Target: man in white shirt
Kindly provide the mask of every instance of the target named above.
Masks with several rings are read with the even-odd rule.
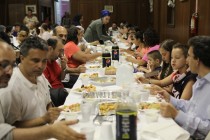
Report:
[[[38,140],[45,139],[53,137],[62,140],[66,139],[71,140],[85,140],[84,135],[80,134],[69,128],[68,129],[68,125],[71,125],[77,123],[77,121],[70,121],[66,122],[66,121],[56,123],[52,125],[47,125],[39,127],[29,128],[25,129],[21,128],[22,129],[16,128],[14,127],[9,124],[5,123],[5,119],[3,115],[1,103],[0,101],[0,139],[3,140],[14,140],[12,139],[21,140],[25,139],[30,140]],[[15,62],[15,53],[11,47],[7,44],[4,42],[0,41],[0,88],[4,88],[7,87],[9,81],[13,71],[13,69]],[[0,97],[1,99],[1,95],[0,93]]]
[[[210,101],[209,103],[210,95],[210,56],[209,58],[210,50],[210,37],[208,36],[197,36],[192,38],[188,41],[188,46],[189,44],[190,48],[188,52],[188,62],[190,69],[192,73],[196,73],[198,74],[197,81],[194,83],[193,88],[193,94],[190,100],[182,100],[176,99],[168,94],[166,91],[163,91],[159,92],[165,99],[167,101],[171,103],[165,103],[161,104],[161,111],[162,116],[167,117],[173,118],[179,125],[188,131],[193,139],[204,139],[210,130]]]
[[[21,62],[19,67],[15,68],[12,76],[7,88],[2,89],[0,93],[1,93],[2,97],[0,100],[2,105],[2,110],[5,117],[5,122],[10,124],[14,124],[17,126],[21,125],[23,127],[30,127],[42,125],[48,123],[52,123],[58,116],[61,110],[57,108],[50,109],[51,105],[51,101],[49,91],[49,84],[47,80],[42,73],[46,66],[47,60],[48,47],[45,41],[37,37],[30,37],[25,40],[21,46]],[[33,121],[27,121],[31,119]]]

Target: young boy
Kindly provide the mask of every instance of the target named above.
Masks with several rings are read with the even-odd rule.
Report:
[[[158,77],[160,70],[161,72],[161,66],[160,66],[162,61],[162,57],[159,51],[158,50],[152,51],[147,54],[148,58],[147,64],[147,68],[141,67],[137,70],[145,72],[145,75],[143,75],[147,78],[156,78],[157,75]]]

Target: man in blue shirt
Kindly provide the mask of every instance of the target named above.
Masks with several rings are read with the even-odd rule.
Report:
[[[210,130],[210,100],[209,102],[210,96],[210,55],[209,57],[210,51],[210,37],[208,36],[197,36],[192,38],[188,41],[188,46],[189,44],[190,48],[188,52],[188,63],[192,73],[197,73],[198,75],[197,80],[193,86],[193,95],[189,101],[176,99],[168,94],[166,91],[160,91],[159,93],[168,103],[162,103],[161,106],[161,111],[160,111],[162,116],[172,118],[182,127],[188,131],[193,139],[204,139]]]

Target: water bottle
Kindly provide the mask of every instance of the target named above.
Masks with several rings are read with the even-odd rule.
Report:
[[[131,99],[129,101],[128,99],[124,101],[120,103],[119,102],[116,111],[116,140],[137,140],[137,108],[136,106]]]
[[[112,46],[112,60],[116,60],[119,61],[119,47],[117,46]]]
[[[111,66],[111,55],[109,51],[107,50],[105,50],[102,54],[102,65],[103,69],[105,67],[107,67]]]

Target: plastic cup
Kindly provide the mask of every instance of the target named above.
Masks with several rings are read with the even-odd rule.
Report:
[[[108,122],[103,122],[101,127],[100,136],[100,140],[114,140],[114,137],[112,127],[112,123]]]
[[[92,127],[83,127],[85,128],[81,128],[80,132],[83,134],[85,134],[86,138],[86,140],[93,140],[94,138],[95,129]]]
[[[90,104],[91,106],[91,114],[93,114],[94,115],[96,111],[96,107],[97,101],[94,99],[84,99],[83,102],[85,104]]]
[[[84,122],[88,122],[90,120],[92,105],[89,103],[83,103],[85,104],[81,104],[81,108],[82,120]]]
[[[159,111],[155,109],[149,109],[145,110],[145,113],[146,121],[150,123],[151,122],[157,122],[159,117],[159,112],[158,114]]]
[[[140,90],[141,98],[141,102],[143,102],[148,101],[150,92],[149,90]]]
[[[82,78],[81,76],[82,85],[87,86],[89,83],[89,77],[87,76],[83,76]]]

